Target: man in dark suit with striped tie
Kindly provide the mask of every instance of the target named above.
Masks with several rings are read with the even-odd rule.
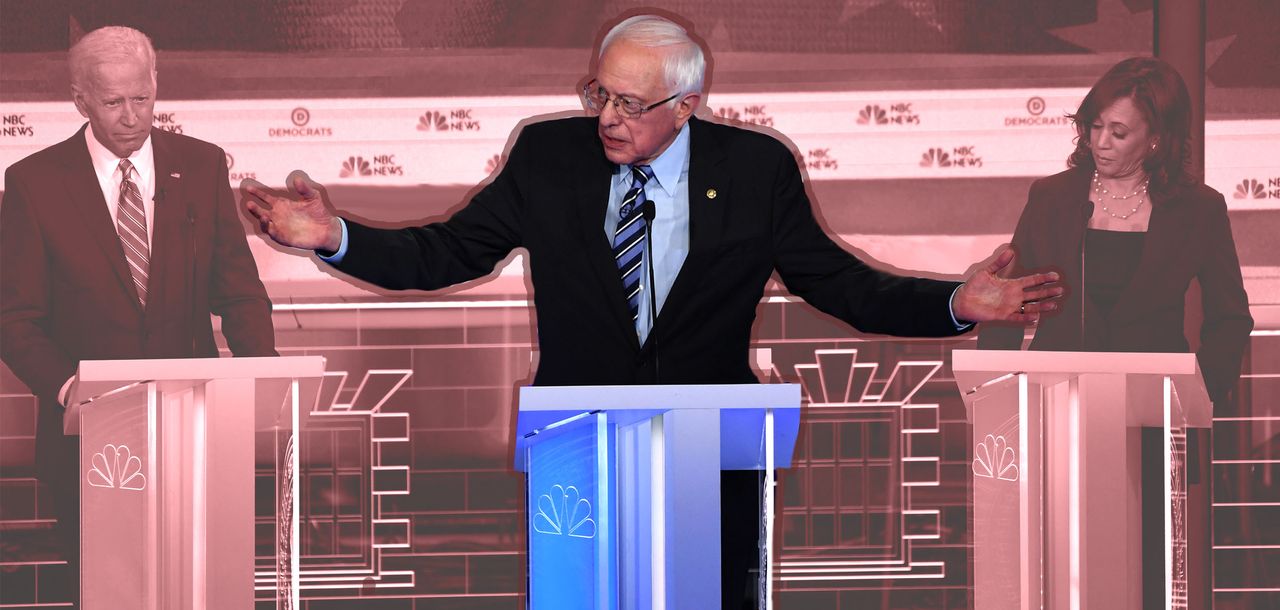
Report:
[[[80,360],[209,357],[218,356],[209,314],[219,315],[229,348],[237,356],[275,356],[270,304],[251,256],[228,181],[225,154],[217,146],[151,127],[156,87],[155,54],[149,39],[138,30],[110,26],[86,34],[69,52],[73,100],[88,124],[68,139],[32,155],[6,169],[0,228],[0,357],[38,398],[36,471],[52,495],[62,549],[72,568],[66,584],[74,596],[78,555],[79,509],[78,437],[62,435],[62,417],[72,378]]]
[[[788,289],[819,309],[864,331],[907,336],[951,336],[965,331],[971,323],[995,319],[1028,322],[1057,306],[1052,298],[1062,292],[1051,273],[1008,280],[995,276],[1013,257],[1008,251],[964,283],[894,276],[868,266],[833,242],[816,222],[795,157],[785,145],[769,135],[693,118],[703,93],[705,62],[702,47],[679,25],[661,16],[641,15],[623,21],[607,32],[582,95],[591,116],[532,123],[521,129],[499,174],[450,219],[420,227],[377,229],[334,215],[320,188],[298,172],[288,179],[292,193],[282,197],[254,184],[243,184],[246,204],[265,234],[282,244],[314,251],[342,272],[390,289],[435,289],[482,277],[517,247],[527,248],[541,353],[535,383],[541,385],[707,384],[757,382],[747,361],[751,328],[766,282],[775,271]],[[758,506],[755,473],[736,472],[722,478],[722,594],[725,608],[740,609],[757,556]]]

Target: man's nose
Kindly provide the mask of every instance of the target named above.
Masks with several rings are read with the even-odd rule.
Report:
[[[622,117],[616,105],[613,100],[606,100],[599,114],[600,120],[604,125],[615,125],[621,122]]]

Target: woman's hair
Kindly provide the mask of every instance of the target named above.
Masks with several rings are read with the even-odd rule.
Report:
[[[1147,122],[1149,133],[1156,137],[1155,148],[1148,153],[1142,164],[1150,179],[1149,189],[1159,194],[1179,186],[1199,183],[1199,178],[1190,167],[1190,97],[1184,81],[1174,68],[1162,60],[1149,57],[1135,57],[1121,61],[1105,73],[1090,90],[1075,113],[1070,115],[1077,133],[1075,149],[1067,161],[1071,167],[1095,168],[1090,145],[1090,133],[1101,112],[1120,98],[1129,98]]]

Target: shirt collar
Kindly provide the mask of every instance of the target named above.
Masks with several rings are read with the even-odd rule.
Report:
[[[88,150],[95,172],[99,175],[111,176],[117,171],[121,159],[98,141],[93,132],[91,123],[85,130],[85,137]],[[154,167],[152,140],[149,134],[140,148],[132,153],[128,158],[138,175],[140,184],[148,184]]]
[[[651,185],[656,181],[657,185],[669,196],[674,196],[680,176],[687,164],[690,149],[689,136],[689,125],[687,120],[671,144],[654,160],[648,164],[654,173],[654,179],[647,184]],[[618,166],[617,173],[619,183],[625,188],[630,187],[631,179],[631,165]]]

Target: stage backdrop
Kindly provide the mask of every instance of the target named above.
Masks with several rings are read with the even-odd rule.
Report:
[[[70,101],[64,49],[85,30],[119,22],[148,31],[160,52],[155,126],[217,143],[226,150],[230,183],[251,177],[277,186],[298,167],[327,185],[339,207],[369,219],[400,223],[445,215],[500,166],[513,130],[529,117],[582,112],[576,96],[602,25],[639,2],[566,0],[234,0],[227,2],[112,0],[5,0],[0,21],[0,167],[72,135],[82,123]],[[1009,238],[1032,180],[1062,170],[1074,137],[1067,118],[1091,83],[1118,59],[1151,52],[1152,1],[960,0],[686,0],[644,3],[682,14],[711,48],[714,68],[704,118],[752,126],[784,137],[806,171],[820,219],[848,245],[891,267],[958,274]],[[522,258],[515,256],[486,280],[439,295],[386,295],[349,285],[307,259],[282,254],[251,234],[250,243],[276,306],[275,323],[282,354],[324,354],[334,373],[302,446],[305,550],[303,592],[306,608],[511,609],[522,607],[526,590],[523,479],[510,470],[513,389],[528,380],[537,358]],[[806,411],[794,468],[782,473],[778,555],[788,564],[776,585],[780,608],[972,608],[969,492],[974,447],[949,368],[949,352],[972,342],[890,341],[858,335],[773,288],[761,305],[755,335],[765,381],[799,381],[804,370],[867,380],[859,391],[806,387]],[[1215,602],[1218,609],[1280,606],[1280,487],[1275,484],[1280,393],[1280,250],[1273,245],[1280,228],[1280,45],[1270,28],[1280,17],[1273,2],[1210,2],[1206,32],[1206,183],[1225,194],[1258,328],[1247,355],[1238,401],[1215,414]],[[51,501],[33,477],[35,400],[7,369],[0,368],[0,609],[58,604],[60,591],[39,584],[64,567],[48,540]],[[259,539],[263,556],[273,547],[268,527]]]

